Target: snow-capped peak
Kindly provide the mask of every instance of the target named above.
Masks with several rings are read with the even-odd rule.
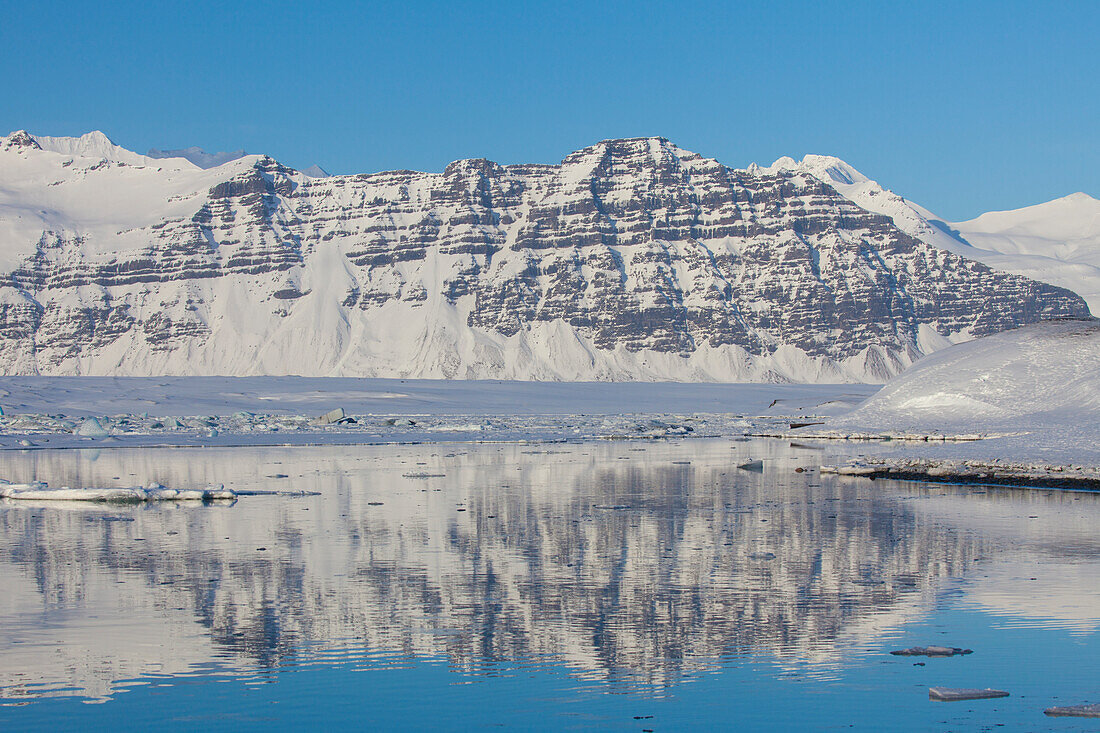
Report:
[[[775,172],[808,173],[826,182],[850,185],[868,182],[868,178],[846,162],[834,156],[808,154],[799,162],[788,156],[782,156],[766,169],[757,169],[769,172]]]
[[[22,148],[41,149],[39,145],[31,135],[24,130],[20,130],[10,133],[6,138],[0,138],[2,142],[0,149]]]
[[[96,130],[77,137],[57,137],[38,135],[32,136],[41,149],[72,156],[96,158],[133,165],[146,165],[147,161],[145,157],[117,145],[101,131]]]

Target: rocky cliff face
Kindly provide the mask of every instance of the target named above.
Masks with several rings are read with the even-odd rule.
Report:
[[[440,174],[403,171],[313,179],[263,156],[248,156],[211,169],[139,165],[42,149],[33,136],[17,133],[0,141],[0,371],[8,373],[100,374],[279,373],[465,378],[805,380],[883,380],[923,353],[949,343],[1052,317],[1088,314],[1083,300],[1068,291],[990,268],[907,236],[887,217],[861,208],[812,174],[770,169],[734,170],[655,138],[605,141],[570,155],[559,165],[501,165],[485,160],[458,160]]]

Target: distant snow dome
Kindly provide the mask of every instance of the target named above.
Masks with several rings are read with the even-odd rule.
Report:
[[[243,149],[238,151],[208,153],[195,145],[184,149],[162,150],[155,148],[150,149],[146,155],[150,158],[158,159],[171,158],[182,158],[187,160],[199,167],[205,169],[213,168],[243,157],[248,154]]]
[[[1081,191],[1048,202],[1015,210],[989,212],[969,221],[952,223],[951,228],[972,245],[982,261],[996,268],[1023,274],[1073,290],[1086,299],[1094,315],[1100,314],[1100,201]]]
[[[309,177],[314,178],[326,178],[330,176],[330,174],[316,163],[306,168],[300,171],[300,172]]]

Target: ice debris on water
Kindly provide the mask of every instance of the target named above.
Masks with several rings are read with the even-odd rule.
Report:
[[[220,485],[197,489],[171,489],[155,483],[145,487],[111,488],[73,488],[67,487],[50,489],[45,482],[33,482],[26,484],[0,484],[0,498],[16,500],[110,502],[203,501],[233,499],[237,496],[235,492]]]
[[[896,656],[915,656],[946,657],[958,655],[967,655],[973,653],[973,650],[955,647],[933,646],[923,647],[914,647],[901,650],[891,651],[890,654]]]
[[[693,427],[668,421],[655,419],[650,419],[641,424],[635,426],[635,431],[646,437],[656,437],[685,436],[695,431]]]
[[[960,688],[930,687],[929,692],[929,699],[939,701],[958,701],[988,699],[1007,697],[1011,694],[1006,691],[989,688],[978,689],[972,688]]]

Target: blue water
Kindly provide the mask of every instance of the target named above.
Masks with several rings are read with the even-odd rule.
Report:
[[[312,498],[253,497],[231,506],[76,508],[0,505],[0,726],[5,730],[524,729],[705,730],[1100,730],[1100,721],[1044,717],[1045,707],[1100,701],[1099,496],[973,489],[820,477],[811,470],[821,455],[776,443],[681,442],[564,446],[420,446],[275,450],[59,452],[2,456],[7,476],[73,484],[157,480],[173,486],[217,477],[237,488],[312,488],[322,494]],[[948,704],[927,700],[933,685],[1008,689],[1010,698]],[[927,644],[970,647],[972,655],[942,659],[890,656],[889,650]],[[745,457],[765,457],[763,474],[739,473],[730,466]]]

